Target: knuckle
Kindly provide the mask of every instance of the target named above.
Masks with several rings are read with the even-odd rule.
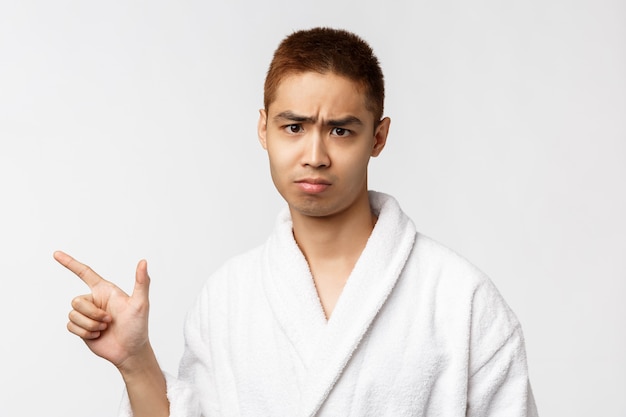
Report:
[[[78,296],[73,299],[71,304],[73,309],[77,310],[79,312],[83,313],[89,310],[91,305],[92,305],[92,300],[90,295],[81,295],[79,296]]]
[[[100,336],[100,332],[98,331],[85,331],[83,336],[81,336],[82,338],[86,340],[90,340],[98,338]]]
[[[77,275],[81,278],[85,278],[86,275],[89,275],[92,270],[88,265],[83,265],[83,266],[80,271],[78,271]]]
[[[97,331],[93,331],[89,330],[77,325],[71,321],[67,323],[67,328],[69,332],[79,337],[84,340],[91,340],[99,337],[101,332]]]
[[[85,332],[82,328],[71,321],[67,323],[67,328],[69,332],[79,337],[83,338],[83,336]]]

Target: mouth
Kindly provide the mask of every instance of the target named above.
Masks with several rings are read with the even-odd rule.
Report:
[[[328,180],[321,178],[306,178],[299,180],[295,181],[296,186],[302,191],[306,193],[315,194],[320,193],[326,190],[332,184]]]

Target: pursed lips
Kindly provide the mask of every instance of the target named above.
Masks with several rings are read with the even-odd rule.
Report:
[[[325,191],[331,184],[331,182],[323,178],[303,178],[305,179],[296,180],[295,183],[301,190],[310,193],[319,193]]]

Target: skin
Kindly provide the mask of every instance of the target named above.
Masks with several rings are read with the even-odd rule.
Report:
[[[267,110],[261,110],[258,125],[258,135],[261,144],[268,154],[272,179],[277,189],[289,206],[293,222],[294,236],[309,264],[325,315],[329,319],[346,281],[364,247],[375,224],[368,198],[367,169],[370,158],[378,156],[385,146],[391,120],[385,118],[376,125],[373,114],[367,109],[365,95],[357,83],[333,73],[306,72],[289,76],[282,80],[277,90],[275,101],[270,104]]]
[[[60,250],[54,253],[55,259],[86,283],[91,292],[73,299],[67,327],[70,332],[82,338],[92,352],[114,364],[120,372],[125,382],[134,416],[139,417],[165,417],[169,415],[169,403],[166,396],[166,383],[149,341],[148,333],[149,291],[150,279],[147,272],[147,263],[143,259],[137,266],[133,293],[129,296],[114,284],[102,278],[90,268]]]
[[[375,125],[373,114],[366,107],[365,96],[356,83],[339,75],[308,72],[287,77],[279,85],[275,100],[267,110],[261,110],[258,127],[259,140],[268,153],[272,178],[278,190],[288,203],[292,215],[294,236],[309,263],[325,316],[329,318],[346,281],[368,239],[376,220],[370,209],[367,191],[367,168],[370,157],[378,156],[385,145],[390,122],[387,117]],[[90,288],[90,293],[74,298],[69,316],[68,330],[81,338],[94,353],[115,365],[124,378],[134,417],[164,417],[169,415],[169,404],[166,394],[166,383],[151,346],[148,335],[149,289],[150,282],[146,261],[141,260],[136,268],[134,291],[130,296],[86,266],[63,252],[56,251],[54,258],[81,279]]]

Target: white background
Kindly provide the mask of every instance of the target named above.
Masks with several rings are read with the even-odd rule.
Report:
[[[270,182],[265,155],[256,138],[257,111],[262,105],[262,82],[274,48],[283,37],[296,29],[327,25],[354,30],[371,43],[380,58],[387,81],[387,113],[393,121],[387,148],[371,165],[371,188],[394,194],[422,232],[455,249],[490,275],[518,316],[525,330],[531,377],[541,415],[626,417],[626,47],[626,3],[617,0],[443,1],[434,2],[312,1],[300,4],[294,1],[2,1],[0,7],[0,416],[114,416],[123,386],[113,366],[92,355],[65,327],[70,299],[86,291],[85,285],[53,261],[52,251],[63,248],[127,290],[131,289],[137,260],[147,257],[152,278],[151,336],[163,368],[175,373],[182,350],[182,317],[205,278],[230,256],[262,243],[283,203]]]

